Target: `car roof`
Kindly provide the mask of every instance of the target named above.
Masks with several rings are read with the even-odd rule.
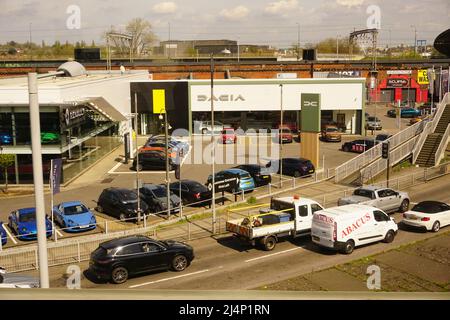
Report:
[[[165,186],[161,185],[153,184],[145,184],[141,187],[144,188],[151,190],[155,190],[164,188],[165,190]]]
[[[247,173],[247,171],[241,169],[235,168],[232,168],[228,169],[222,170],[222,172],[226,172],[234,174],[240,174]]]
[[[25,214],[36,213],[36,209],[34,208],[24,208],[17,210],[19,213],[20,214]]]
[[[317,202],[311,199],[307,198],[300,197],[297,199],[296,200],[294,196],[287,196],[289,197],[285,197],[273,198],[273,200],[282,201],[280,202],[294,203],[297,205],[302,205],[317,204]]]
[[[368,186],[363,186],[356,189],[356,190],[361,189],[373,191],[381,190],[382,189],[387,189],[383,187],[381,187],[370,185],[366,185]]]
[[[350,204],[346,205],[328,208],[317,212],[320,212],[320,214],[324,214],[335,217],[342,217],[358,215],[364,214],[368,212],[372,212],[375,210],[381,210],[379,209],[371,206],[359,204]]]
[[[78,205],[82,204],[82,202],[80,201],[69,201],[67,202],[63,202],[60,204],[64,207],[66,207]]]
[[[240,165],[235,167],[236,169],[240,169],[244,170],[249,169],[253,170],[253,169],[257,170],[263,168],[261,165],[255,164],[242,164],[244,165]]]
[[[425,205],[429,206],[438,205],[444,205],[442,204],[446,205],[446,203],[438,201],[434,201],[432,200],[430,201],[423,201],[416,204],[419,205]]]
[[[204,185],[199,182],[194,180],[184,179],[182,180],[181,181],[182,184],[191,185],[202,185],[202,186]],[[173,182],[176,183],[178,182]]]
[[[136,236],[131,236],[119,238],[107,241],[100,244],[100,246],[106,249],[113,249],[117,247],[126,245],[130,244],[147,240],[155,240],[150,238],[143,235],[134,235]]]

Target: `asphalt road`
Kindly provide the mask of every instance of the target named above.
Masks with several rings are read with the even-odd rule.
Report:
[[[183,272],[179,273],[171,272],[161,272],[134,278],[121,285],[115,285],[107,283],[95,283],[85,278],[82,282],[81,288],[123,289],[164,289],[193,290],[228,290],[249,289],[303,274],[326,268],[394,248],[398,246],[434,236],[434,234],[411,230],[405,230],[401,229],[392,244],[378,243],[357,248],[351,255],[344,255],[319,249],[308,238],[302,238],[291,241],[280,242],[272,252],[265,252],[243,244],[229,235],[222,236],[215,239],[207,238],[189,242],[195,249],[196,257],[191,266]],[[450,202],[450,178],[447,176],[407,189],[413,202],[417,202],[425,200],[436,200]],[[62,274],[64,267],[51,268],[52,279],[58,279],[58,274]],[[60,280],[54,280],[52,286],[64,286],[64,282]],[[397,213],[393,214],[396,222],[401,221],[401,214]],[[87,269],[87,262],[80,265],[82,269]],[[448,232],[448,227],[440,230],[439,232]]]

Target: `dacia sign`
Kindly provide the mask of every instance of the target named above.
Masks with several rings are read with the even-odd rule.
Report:
[[[306,132],[320,132],[321,112],[320,94],[302,93],[301,96],[301,131]]]

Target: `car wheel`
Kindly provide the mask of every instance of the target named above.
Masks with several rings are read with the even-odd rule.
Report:
[[[126,219],[126,215],[124,213],[120,213],[119,218],[122,222],[123,221]]]
[[[391,243],[393,241],[395,237],[395,233],[391,230],[389,230],[386,234],[385,238],[384,238],[383,242],[387,243]]]
[[[302,176],[301,175],[299,171],[295,171],[294,173],[294,177],[298,178],[298,177]]]
[[[344,152],[349,152],[350,150],[351,149],[347,146],[344,146],[343,149]]]
[[[142,171],[143,170],[143,166],[140,164],[136,166],[136,167],[138,171]]]
[[[433,224],[432,229],[433,232],[438,232],[440,229],[440,223],[441,222],[437,221]]]
[[[102,207],[103,206],[98,205],[97,207],[97,211],[101,213],[104,213],[104,211]]]
[[[111,274],[111,279],[113,283],[117,284],[121,284],[127,281],[128,277],[128,271],[126,268],[122,267],[116,267],[118,268],[114,268]]]
[[[172,262],[172,266],[173,270],[179,272],[185,270],[189,264],[187,258],[183,255],[179,255],[175,256]]]
[[[276,241],[275,237],[271,236],[270,236],[266,238],[265,239],[263,243],[263,247],[265,251],[270,251],[274,249],[276,245]]]
[[[355,245],[353,240],[350,240],[346,242],[344,247],[342,251],[345,254],[351,254],[353,252]]]
[[[203,131],[201,131],[204,136],[207,132],[207,129],[205,128],[203,129],[201,130]]]
[[[405,212],[408,210],[409,206],[409,201],[410,200],[406,199],[402,201],[400,208],[400,212],[404,213]]]

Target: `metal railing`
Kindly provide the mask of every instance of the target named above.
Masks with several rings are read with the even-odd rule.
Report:
[[[398,163],[402,160],[406,158],[410,155],[416,144],[419,137],[415,137],[402,145],[393,150],[389,152],[390,160],[390,167]],[[363,183],[373,178],[382,172],[387,169],[387,159],[380,158],[375,161],[360,171],[360,173]]]
[[[366,166],[367,165],[381,157],[381,151],[382,147],[381,143],[376,145],[372,148],[359,155],[339,166],[335,170],[335,182],[337,183]],[[391,149],[394,149],[421,133],[424,129],[425,123],[421,121],[399,132],[386,140],[389,141]]]
[[[450,132],[450,122],[447,126],[446,130],[443,135],[442,138],[442,139],[437,150],[435,154],[435,160],[434,165],[437,165],[444,155],[444,151],[445,151],[447,146],[449,142]]]
[[[412,152],[413,153],[412,162],[413,163],[415,164],[425,142],[429,134],[432,133],[433,121],[435,120],[427,122],[427,123],[417,142],[417,143]]]

